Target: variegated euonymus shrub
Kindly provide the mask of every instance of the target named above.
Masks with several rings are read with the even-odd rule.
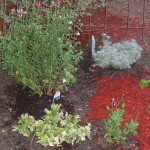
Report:
[[[46,113],[41,120],[35,120],[34,117],[27,114],[23,114],[20,118],[18,124],[13,127],[13,131],[17,131],[25,136],[29,137],[32,133],[33,134],[36,136],[37,136],[38,140],[37,142],[45,146],[61,146],[62,143],[65,142],[72,144],[76,143],[80,141],[83,141],[87,138],[85,137],[90,138],[90,132],[91,134],[90,127],[91,129],[91,124],[89,123],[85,126],[80,126],[79,124],[80,120],[78,115],[72,116],[74,115],[68,114],[66,111],[65,115],[61,110],[60,112],[60,105],[56,104],[53,103],[51,106],[51,110],[45,109],[45,113]]]
[[[140,58],[142,49],[137,43],[134,39],[130,40],[131,41],[126,41],[118,43],[113,43],[109,42],[110,37],[105,34],[103,34],[102,37],[102,44],[104,44],[100,47],[100,50],[95,52],[93,56],[96,63],[96,64],[102,68],[107,68],[112,67],[116,69],[125,69],[130,68],[132,64],[136,62],[136,60]]]

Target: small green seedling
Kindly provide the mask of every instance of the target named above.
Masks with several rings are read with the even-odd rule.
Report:
[[[147,109],[147,111],[150,115],[150,104]]]
[[[131,119],[131,121],[127,123],[126,123],[124,127],[122,127],[122,122],[124,121],[123,116],[125,112],[124,111],[125,103],[123,103],[121,108],[118,108],[114,110],[108,107],[107,108],[108,112],[109,110],[109,118],[104,122],[104,126],[106,133],[105,132],[105,137],[106,141],[110,144],[115,143],[113,142],[119,143],[124,140],[125,140],[127,135],[130,133],[135,133],[136,129],[138,125],[138,122],[137,124],[136,120]]]
[[[143,89],[147,87],[148,87],[149,83],[148,80],[144,79],[141,79],[140,83],[139,84],[140,88]]]

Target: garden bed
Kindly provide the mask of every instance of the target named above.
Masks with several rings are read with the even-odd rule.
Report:
[[[1,93],[0,98],[0,106],[1,120],[0,127],[1,135],[0,140],[1,142],[0,149],[6,150],[10,149],[17,150],[27,150],[31,149],[30,145],[32,137],[26,138],[21,135],[17,133],[12,132],[12,125],[16,123],[18,117],[23,113],[27,112],[31,115],[35,116],[36,119],[42,117],[44,108],[50,108],[51,100],[53,98],[45,96],[39,97],[36,95],[32,96],[29,90],[23,89],[20,85],[16,84],[12,78],[7,75],[5,71],[1,71],[1,80],[0,85],[1,83],[0,89]],[[88,107],[88,102],[90,98],[98,92],[94,85],[98,75],[98,79],[107,77],[111,76],[116,76],[129,75],[136,76],[136,78],[141,78],[145,76],[145,72],[138,72],[144,69],[145,65],[144,60],[148,59],[150,53],[144,54],[143,52],[143,57],[137,62],[139,63],[134,64],[130,70],[120,71],[112,69],[98,70],[91,67],[90,54],[87,49],[84,53],[86,54],[83,62],[82,62],[80,70],[77,73],[78,82],[69,88],[68,92],[61,93],[63,98],[55,103],[62,103],[63,109],[73,114],[79,114],[82,120],[81,124],[85,124],[89,121],[86,115],[90,114],[90,110]],[[114,145],[110,146],[105,142],[104,135],[105,134],[103,126],[103,121],[102,121],[96,119],[92,121],[92,140],[87,140],[73,146],[64,144],[63,148],[66,150],[73,150],[74,149],[85,150],[89,149],[94,150],[101,150],[99,149],[105,150],[116,149],[120,147],[118,146],[124,147],[127,149],[134,149],[139,148],[140,142],[134,141],[133,135],[130,135],[125,142],[120,145]],[[43,148],[40,144],[36,144],[36,140],[34,137],[32,145],[32,148],[36,150],[58,149],[60,148]],[[143,134],[141,136],[146,136],[146,132]],[[93,72],[89,72],[89,67],[90,69]],[[110,90],[106,92],[111,93]],[[133,95],[131,92],[131,98]],[[139,117],[143,117],[140,114]],[[117,88],[115,87],[117,92]],[[134,104],[129,107],[133,106]],[[137,65],[140,64],[140,66]]]
[[[28,88],[24,88],[13,79],[12,77],[8,76],[5,70],[0,70],[0,121],[0,130],[1,134],[0,139],[1,144],[0,146],[0,150],[62,150],[60,149],[69,150],[117,150],[121,149],[134,150],[146,150],[150,149],[148,141],[150,137],[149,134],[150,129],[149,124],[150,117],[148,111],[148,107],[150,104],[150,89],[149,87],[143,90],[140,89],[138,84],[141,79],[145,79],[150,80],[150,53],[148,48],[141,40],[141,32],[135,29],[129,32],[128,36],[134,38],[143,46],[142,57],[128,69],[123,70],[109,69],[101,69],[98,67],[92,67],[93,61],[91,57],[91,51],[89,46],[83,48],[83,59],[80,63],[80,67],[76,74],[77,82],[69,87],[68,91],[62,91],[60,100],[56,100],[55,103],[62,104],[61,109],[63,112],[67,111],[68,113],[76,115],[77,113],[81,118],[80,125],[86,125],[89,121],[92,125],[91,132],[91,140],[86,139],[84,142],[72,145],[63,143],[62,147],[48,147],[46,148],[41,145],[36,143],[37,139],[32,135],[28,138],[24,137],[16,132],[12,132],[12,126],[17,123],[18,119],[22,114],[27,113],[35,117],[35,119],[40,119],[44,114],[44,108],[50,108],[52,101],[52,96],[43,95],[41,97],[36,94],[32,96],[32,92]],[[120,98],[123,93],[124,101],[126,104],[124,117],[126,122],[133,118],[138,117],[138,123],[139,123],[137,135],[129,134],[126,140],[119,144],[115,144],[109,145],[104,137],[105,133],[103,121],[108,118],[108,111],[106,110],[106,106],[111,106],[111,98]],[[107,30],[107,33],[112,36],[112,41],[115,42],[122,41],[129,38],[125,37],[126,31],[121,30]],[[122,13],[120,17],[114,13],[108,11],[108,23],[115,24],[117,23],[124,24],[125,20]],[[93,19],[91,23],[101,25],[103,17],[101,18],[97,16],[102,16],[104,9],[93,12]],[[89,37],[83,33],[79,38],[83,45],[90,45]],[[94,35],[99,38],[101,33],[94,32]],[[149,29],[145,36],[147,40],[148,38]],[[86,24],[87,18],[83,18],[83,22]],[[131,23],[135,23],[131,18]],[[147,41],[147,46],[149,46],[149,41]],[[2,24],[0,21],[0,28]]]

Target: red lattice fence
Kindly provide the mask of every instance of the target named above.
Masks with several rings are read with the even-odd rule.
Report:
[[[91,35],[95,35],[96,38],[97,36],[97,40],[100,41],[100,36],[103,32],[111,36],[113,42],[123,41],[124,40],[133,38],[137,40],[142,46],[149,48],[150,46],[150,0],[115,0],[114,4],[112,4],[112,0],[110,3],[110,0],[106,0],[106,7],[95,11],[92,11],[92,16],[84,18],[82,18],[83,24],[84,22],[83,31],[79,38],[84,45],[90,45],[91,39]]]

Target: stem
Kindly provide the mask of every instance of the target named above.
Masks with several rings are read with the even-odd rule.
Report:
[[[5,29],[4,30],[5,26],[5,18],[6,6],[6,0],[4,0],[3,11],[2,9],[3,13],[3,18],[2,31],[2,35],[4,33]]]
[[[33,140],[35,136],[35,133],[34,133],[31,140],[30,145],[30,150],[33,150],[32,147]]]

